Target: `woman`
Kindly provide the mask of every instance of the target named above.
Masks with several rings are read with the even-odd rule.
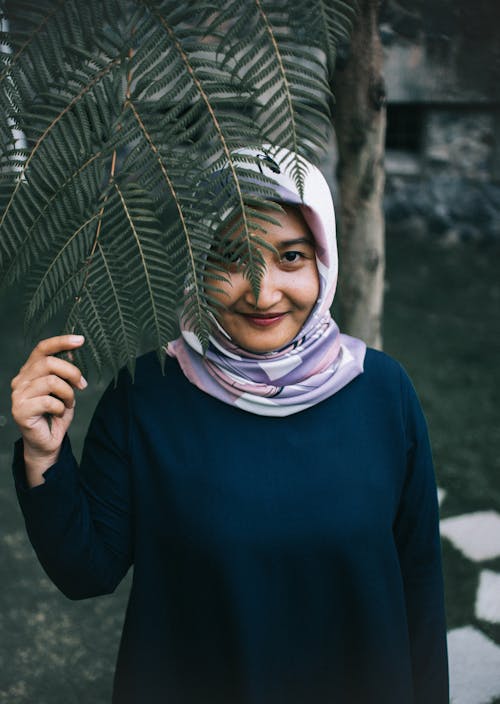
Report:
[[[232,704],[445,704],[448,700],[445,630],[436,491],[425,421],[410,381],[399,365],[383,353],[365,349],[363,342],[340,334],[329,313],[337,277],[334,212],[328,187],[318,170],[306,162],[303,199],[299,197],[283,150],[270,157],[249,149],[257,162],[247,167],[275,178],[275,198],[283,208],[263,236],[274,248],[260,247],[266,266],[257,300],[230,246],[212,256],[227,261],[227,281],[212,280],[209,261],[206,284],[221,304],[206,357],[190,329],[168,345],[165,377],[153,352],[138,359],[134,384],[125,370],[101,399],[89,429],[80,467],[75,462],[66,431],[73,417],[74,389],[86,386],[76,366],[52,355],[81,346],[83,339],[64,336],[41,341],[13,382],[13,414],[24,436],[16,444],[14,466],[17,489],[29,536],[48,575],[68,597],[77,599],[112,592],[133,563],[134,575],[118,659],[113,702],[118,703]],[[43,415],[54,414],[50,431]]]

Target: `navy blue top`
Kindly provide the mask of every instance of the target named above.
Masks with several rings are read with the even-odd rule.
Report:
[[[79,469],[66,437],[57,463],[45,472],[45,483],[29,490],[25,481],[21,440],[16,445],[14,468],[17,490],[31,541],[48,575],[69,598],[78,599],[112,592],[133,563],[133,581],[118,658],[113,701],[117,704],[366,704],[444,704],[448,702],[445,628],[436,489],[425,421],[411,383],[399,365],[384,353],[368,350],[363,374],[327,400],[287,418],[262,417],[231,407],[197,389],[184,377],[175,360],[167,359],[164,377],[154,352],[138,359],[134,385],[125,370],[100,400],[89,430]]]

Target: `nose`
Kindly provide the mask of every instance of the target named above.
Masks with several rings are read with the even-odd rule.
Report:
[[[255,297],[250,282],[244,295],[245,302],[249,305],[257,309],[264,310],[268,310],[280,302],[283,296],[277,277],[274,276],[272,270],[266,269],[263,274],[260,281],[260,286],[258,298]]]

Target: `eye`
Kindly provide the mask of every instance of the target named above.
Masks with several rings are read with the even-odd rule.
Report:
[[[304,258],[304,254],[301,252],[293,250],[292,250],[285,252],[282,256],[282,260],[286,263],[295,263],[299,261],[300,261],[300,259]]]
[[[231,270],[236,270],[241,266],[242,262],[242,258],[236,250],[226,249],[221,255],[222,258],[226,267]]]

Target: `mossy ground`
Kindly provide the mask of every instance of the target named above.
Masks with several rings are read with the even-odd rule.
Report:
[[[412,377],[427,417],[433,449],[438,484],[447,492],[441,508],[441,518],[490,509],[500,512],[500,281],[499,272],[500,246],[472,243],[450,246],[443,242],[396,237],[389,234],[387,240],[387,284],[384,335],[385,350],[403,363]],[[474,604],[480,569],[478,565],[468,560],[447,541],[443,541],[443,553],[448,621],[450,628],[471,624],[478,626],[474,616]],[[500,627],[481,623],[480,628],[500,646]],[[486,567],[499,571],[500,562],[490,560]]]

